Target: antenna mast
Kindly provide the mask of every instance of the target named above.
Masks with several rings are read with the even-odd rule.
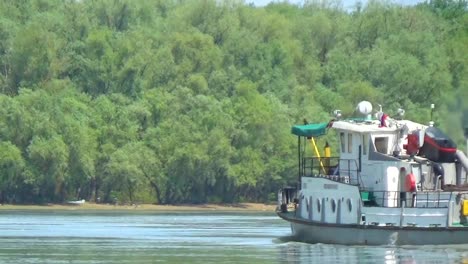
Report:
[[[433,115],[435,107],[435,105],[433,104],[431,104],[431,114],[430,119],[429,126],[432,127],[434,126]]]

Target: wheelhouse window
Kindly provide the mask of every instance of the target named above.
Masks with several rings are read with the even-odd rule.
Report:
[[[386,154],[388,153],[388,137],[376,137],[374,142],[377,153],[378,152]]]
[[[367,134],[363,134],[362,137],[362,153],[363,155],[367,155],[368,143],[368,136]]]
[[[352,153],[352,133],[348,133],[348,153]]]
[[[340,135],[341,148],[341,152],[344,153],[345,151],[345,133],[343,132],[341,132]]]

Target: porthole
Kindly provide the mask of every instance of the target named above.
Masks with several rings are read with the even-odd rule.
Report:
[[[321,207],[321,202],[318,198],[317,201],[317,209],[318,213],[320,213]]]
[[[336,209],[336,201],[333,199],[331,199],[331,208],[333,213],[335,213]]]
[[[351,199],[348,199],[347,201],[349,212],[353,211],[352,210],[352,203]]]

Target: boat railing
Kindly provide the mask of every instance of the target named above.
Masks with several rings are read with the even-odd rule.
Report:
[[[304,157],[302,163],[301,176],[312,177],[322,177],[327,178],[334,181],[341,182],[353,185],[361,185],[360,176],[358,168],[357,161],[352,159],[341,159],[338,157]]]
[[[360,175],[360,171],[358,165],[358,161],[354,159],[340,159],[339,169],[340,167],[339,174],[345,176],[346,174],[350,178],[350,182],[349,183],[353,185],[363,186],[362,181]]]
[[[433,191],[427,192],[411,192],[389,191],[361,191],[361,198],[363,202],[364,206],[389,207],[402,207],[425,208],[448,208],[453,194],[452,192]]]

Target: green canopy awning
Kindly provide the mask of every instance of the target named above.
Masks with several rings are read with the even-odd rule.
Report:
[[[315,137],[323,135],[327,134],[326,133],[326,129],[328,125],[328,123],[317,123],[317,124],[297,125],[293,126],[291,131],[293,135],[308,137]]]

